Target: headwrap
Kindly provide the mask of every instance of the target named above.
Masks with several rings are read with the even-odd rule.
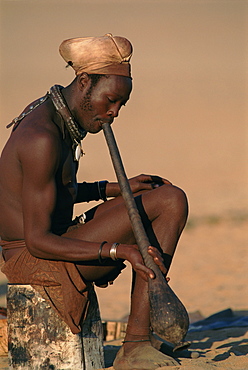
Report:
[[[132,55],[132,45],[126,38],[118,36],[114,36],[109,33],[100,37],[96,37],[74,38],[63,41],[60,46],[59,51],[64,60],[75,70],[76,76],[83,72],[90,74],[110,74],[131,77],[130,59]]]

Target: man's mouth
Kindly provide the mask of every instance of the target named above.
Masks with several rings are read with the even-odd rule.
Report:
[[[112,124],[114,120],[115,119],[110,119],[112,120],[106,121],[99,120],[99,123],[101,126],[105,123]]]

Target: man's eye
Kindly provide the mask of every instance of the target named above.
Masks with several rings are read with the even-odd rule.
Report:
[[[116,100],[112,100],[111,98],[108,98],[109,102],[113,104],[116,103]]]

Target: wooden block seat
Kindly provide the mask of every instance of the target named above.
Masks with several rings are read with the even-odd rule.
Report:
[[[78,334],[73,334],[68,326],[64,322],[57,313],[41,295],[30,285],[26,285],[8,284],[7,303],[8,333],[8,345],[9,369],[36,370],[90,370],[104,368],[103,335],[103,331],[97,298],[93,287],[89,294],[90,303],[87,316],[82,326],[82,331]]]

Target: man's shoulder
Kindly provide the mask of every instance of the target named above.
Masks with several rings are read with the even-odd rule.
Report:
[[[48,157],[52,157],[55,159],[59,154],[61,147],[61,137],[56,126],[53,121],[51,116],[43,108],[38,110],[31,113],[31,114],[24,118],[12,133],[7,144],[8,150],[16,153],[20,161],[25,160],[32,157],[40,160]]]
[[[53,141],[59,141],[60,137],[58,129],[54,121],[54,112],[48,102],[46,102],[40,106],[33,111],[24,118],[13,131],[13,135],[17,137],[17,139],[21,138],[21,139],[26,141],[35,140],[44,140],[48,142]]]

